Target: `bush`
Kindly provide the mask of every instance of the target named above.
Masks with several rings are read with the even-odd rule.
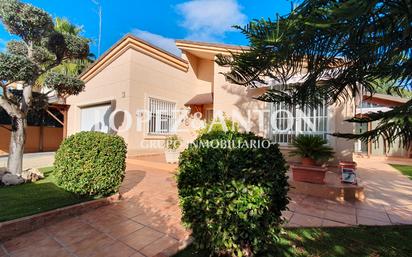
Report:
[[[212,255],[235,256],[244,256],[268,254],[269,249],[276,249],[276,243],[282,222],[281,211],[285,210],[289,201],[287,195],[289,188],[286,173],[288,168],[285,160],[280,152],[277,144],[268,145],[268,141],[251,133],[242,133],[235,131],[212,131],[212,132],[200,135],[180,156],[179,171],[177,176],[179,195],[183,213],[182,221],[192,230],[196,245],[201,249],[208,250]],[[223,143],[217,148],[217,142],[230,141],[232,148],[225,148]],[[259,142],[263,147],[247,147],[246,143],[254,141],[258,146]],[[206,147],[209,142],[210,148]]]
[[[171,135],[167,137],[166,137],[165,141],[165,145],[166,149],[173,151],[176,151],[180,146],[182,142],[180,138],[176,135]]]
[[[64,140],[57,152],[55,158],[54,167],[58,183],[63,189],[77,194],[83,196],[106,196],[117,192],[124,177],[124,173],[126,166],[125,162],[127,149],[123,138],[115,135],[111,135],[99,132],[80,132]]]
[[[334,153],[331,147],[327,145],[327,140],[320,136],[316,135],[307,135],[301,134],[303,135],[299,135],[293,140],[292,145],[295,149],[290,152],[290,156],[299,156],[303,158],[308,158],[312,159],[316,161],[327,161],[333,157]]]

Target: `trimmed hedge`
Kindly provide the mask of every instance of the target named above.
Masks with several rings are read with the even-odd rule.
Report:
[[[77,194],[83,196],[106,196],[118,192],[120,186],[123,179],[126,166],[125,162],[127,149],[126,145],[122,137],[115,135],[111,135],[100,132],[80,132],[65,139],[58,150],[55,157],[54,168],[58,183],[63,189]]]
[[[287,195],[289,188],[287,180],[287,164],[277,145],[251,133],[214,131],[201,135],[181,154],[177,179],[180,200],[183,212],[182,221],[192,229],[196,247],[209,251],[211,255],[230,256],[268,256],[268,251],[275,249],[282,221],[282,212],[289,202]],[[252,141],[264,147],[253,147]],[[230,147],[223,147],[228,142],[234,142]]]

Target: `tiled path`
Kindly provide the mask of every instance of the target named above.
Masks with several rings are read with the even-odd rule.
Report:
[[[184,242],[188,237],[189,233],[183,229],[180,223],[180,212],[178,205],[177,192],[173,176],[171,172],[175,166],[162,163],[156,158],[147,157],[133,160],[129,160],[126,178],[121,190],[126,199],[114,205],[103,207],[80,216],[65,220],[0,244],[0,257],[11,256],[50,257],[58,256],[62,257],[69,256],[76,257],[91,256],[100,257],[111,256],[116,257],[131,256],[135,257],[152,256],[163,251],[176,250],[180,242]],[[290,210],[284,213],[285,218],[290,222],[286,226],[346,226],[359,224],[372,225],[412,224],[412,181],[382,162],[362,160],[358,172],[366,185],[366,194],[367,200],[363,203],[339,203],[301,195],[291,194],[292,201],[289,206]]]
[[[292,201],[288,206],[290,211],[285,212],[285,216],[289,221],[288,226],[337,226],[360,225],[387,225],[412,224],[412,180],[402,174],[383,161],[364,159],[358,159],[358,175],[362,180],[365,187],[365,192],[366,200],[363,202],[349,203],[351,202],[340,203],[333,201],[302,195],[291,195]]]

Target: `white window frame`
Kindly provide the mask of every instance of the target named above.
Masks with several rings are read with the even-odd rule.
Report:
[[[279,132],[275,131],[270,120],[269,131],[270,138],[276,142],[280,145],[287,146],[291,144],[293,140],[297,135],[302,134],[318,135],[329,141],[329,135],[328,137],[330,122],[330,112],[329,107],[325,103],[316,109],[310,108],[305,107],[303,110],[298,107],[288,107],[283,103],[271,103],[270,106],[270,115],[276,112],[281,116],[278,122],[280,123],[280,129],[288,128],[287,119],[288,117],[284,111],[288,111],[293,113],[293,124],[289,130],[284,132],[283,131]],[[304,123],[302,114],[306,114],[309,113],[313,115],[306,115],[306,117],[309,117],[315,126],[315,130],[311,131],[308,125]]]
[[[175,133],[174,129],[174,125],[176,118],[176,102],[165,100],[155,97],[148,97],[148,116],[149,114],[147,129],[147,135],[169,135]],[[160,116],[160,119],[156,118]],[[163,124],[164,121],[167,124]]]

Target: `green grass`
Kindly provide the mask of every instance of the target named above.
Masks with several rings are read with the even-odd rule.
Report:
[[[7,187],[0,187],[0,222],[10,220],[35,214],[70,205],[90,200],[90,198],[81,198],[57,186],[56,179],[53,174],[52,168],[42,168],[41,171],[45,174],[45,178],[36,182]]]
[[[411,179],[412,179],[412,166],[405,165],[391,164],[389,164],[393,167],[398,170],[402,173],[407,176]]]
[[[347,228],[339,228],[287,229],[280,242],[281,254],[276,256],[285,256],[318,257],[322,256],[327,257],[357,257],[361,256],[380,257],[388,256],[405,257],[411,256],[412,250],[412,244],[409,243],[412,237],[412,226],[400,226],[398,227],[369,227]],[[193,246],[189,247],[173,257],[205,257],[208,255],[196,251]]]

